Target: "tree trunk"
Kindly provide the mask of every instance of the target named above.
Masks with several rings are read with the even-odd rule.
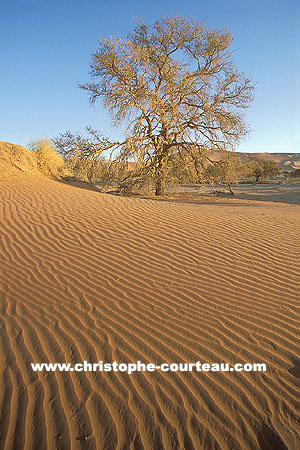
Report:
[[[156,179],[156,186],[155,195],[157,196],[161,196],[165,195],[165,177],[162,169],[160,169]]]
[[[231,195],[235,195],[232,189],[230,184],[228,184],[228,188]]]
[[[259,179],[263,174],[264,173],[259,173],[260,174],[256,175],[256,178],[254,184],[256,184],[259,180]]]
[[[155,182],[156,186],[155,195],[157,196],[161,196],[165,195],[166,182],[166,178],[165,167],[167,161],[167,157],[166,152],[162,151],[163,152],[159,155],[157,168],[156,169],[156,173]]]

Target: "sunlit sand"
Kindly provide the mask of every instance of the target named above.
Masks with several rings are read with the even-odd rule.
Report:
[[[281,448],[297,449],[299,445],[297,410],[299,379],[299,265],[299,205],[244,199],[219,199],[190,202],[124,198],[80,188],[42,177],[19,175],[0,182],[1,282],[1,448],[10,449],[163,449],[252,449]],[[214,373],[123,373],[71,372],[36,373],[31,370],[31,362],[80,362],[84,360],[130,362],[139,360],[159,364],[163,362],[262,362],[267,364],[267,373]]]

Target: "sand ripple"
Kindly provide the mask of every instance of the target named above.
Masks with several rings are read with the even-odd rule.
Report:
[[[238,206],[222,204],[187,204],[110,196],[45,179],[20,177],[0,185],[0,277],[1,377],[0,448],[9,450],[76,449],[179,449],[270,450],[299,448],[299,208],[294,205],[246,203]],[[80,362],[84,360],[131,362],[138,360],[160,364],[164,362],[265,362],[268,368],[266,373],[166,373],[161,372],[128,374],[124,373],[70,372],[36,373],[31,370],[30,362]]]

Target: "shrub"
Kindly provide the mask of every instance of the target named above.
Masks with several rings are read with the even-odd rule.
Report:
[[[242,159],[241,156],[233,152],[224,152],[222,155],[220,160],[215,162],[207,167],[207,181],[209,181],[212,186],[216,183],[221,183],[228,189],[231,194],[234,194],[232,190],[232,184],[238,184],[241,180],[247,176],[248,172],[247,166]]]
[[[254,178],[256,183],[262,179],[269,179],[278,176],[282,171],[278,163],[272,160],[268,160],[256,157],[249,159],[247,164],[249,169],[249,177]]]
[[[37,165],[40,171],[46,175],[51,175],[56,176],[61,174],[63,170],[64,166],[64,160],[62,156],[60,156],[52,145],[50,140],[43,138],[39,139],[30,143],[30,148],[37,153],[36,154]]]

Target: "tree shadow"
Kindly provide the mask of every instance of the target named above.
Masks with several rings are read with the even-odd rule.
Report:
[[[296,378],[300,379],[300,360],[293,360],[292,363],[295,366],[289,369],[288,370],[289,373]]]
[[[175,201],[182,203],[195,203],[220,205],[243,206],[254,206],[261,202],[276,203],[281,203],[295,205],[300,205],[300,184],[293,186],[277,186],[265,188],[263,186],[256,190],[254,189],[250,192],[246,192],[247,188],[238,186],[237,188],[234,188],[234,194],[223,192],[205,192],[201,193],[201,191],[193,188],[192,186],[189,192],[178,193],[164,199],[158,199],[156,200]],[[188,189],[188,185],[183,187]],[[251,191],[251,186],[248,190]]]
[[[291,192],[286,192],[282,191],[277,193],[273,193],[257,194],[236,193],[235,198],[242,200],[246,200],[264,202],[265,202],[292,204],[296,205],[300,204],[300,191],[295,190]]]
[[[198,185],[183,185],[182,188],[188,190],[188,192],[185,191],[168,195],[164,197],[148,196],[136,194],[126,197],[131,198],[170,202],[211,205],[220,206],[256,206],[258,202],[281,203],[296,205],[300,205],[300,183],[293,185],[275,185],[270,187],[266,187],[262,185],[255,187],[248,187],[254,192],[245,192],[246,188],[242,185],[235,188],[234,195],[224,192],[201,192]],[[113,187],[104,192],[101,188],[95,185],[68,177],[57,179],[57,181],[67,185],[82,189],[90,190],[102,194],[124,197],[117,189]]]
[[[209,191],[209,186],[193,184],[181,185],[181,196],[187,196],[194,197],[194,200],[211,197],[221,200],[229,200],[232,205],[236,204],[236,200],[240,200],[245,201],[246,206],[246,201],[267,202],[293,204],[300,204],[300,183],[280,184],[272,183],[268,184],[264,184],[241,184],[233,186],[234,195],[225,191],[220,191],[223,186],[216,186],[214,192],[211,190]]]
[[[102,193],[100,189],[95,185],[88,182],[83,181],[75,179],[71,177],[62,177],[59,179],[57,179],[55,180],[63,184],[82,189],[90,190],[95,192]]]
[[[264,424],[261,428],[257,435],[257,438],[260,450],[288,450],[287,446],[284,443],[278,434],[268,426]]]

